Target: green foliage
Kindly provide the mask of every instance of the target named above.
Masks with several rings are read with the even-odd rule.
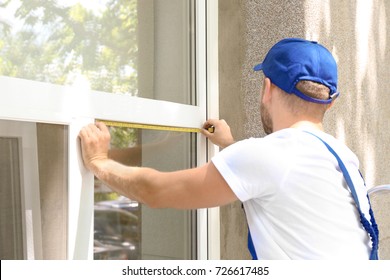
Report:
[[[136,130],[131,128],[111,127],[110,130],[111,138],[112,136],[111,142],[111,146],[120,149],[127,148],[135,145],[136,143],[137,136],[136,134]]]
[[[137,0],[106,0],[106,9],[96,10],[87,8],[80,4],[76,4],[72,6],[61,6],[67,1],[29,0],[6,0],[1,2],[0,7],[10,8],[11,4],[20,3],[14,12],[15,24],[0,21],[0,75],[16,77],[58,84],[72,84],[77,75],[83,75],[89,80],[92,89],[108,92],[115,92],[137,94],[137,88],[137,4]]]
[[[109,193],[103,192],[95,192],[94,195],[94,202],[96,203],[102,201],[106,201],[117,200],[119,198],[119,194],[115,192],[107,192]]]

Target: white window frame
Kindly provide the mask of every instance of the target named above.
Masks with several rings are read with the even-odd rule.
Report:
[[[68,126],[69,135],[68,182],[68,259],[93,259],[93,174],[84,168],[80,155],[78,133],[81,127],[98,119],[121,122],[182,127],[200,127],[207,118],[218,118],[218,5],[217,1],[198,0],[196,4],[196,65],[198,106],[194,106],[150,99],[92,91],[82,86],[61,86],[15,78],[5,77],[0,76],[0,119],[59,124]],[[220,259],[219,208],[197,210],[198,259]],[[197,138],[198,164],[203,165],[218,151],[215,146],[207,143],[206,139],[199,134]]]
[[[206,118],[219,119],[219,64],[218,55],[219,55],[218,48],[218,1],[207,0],[206,7],[206,20],[207,24],[206,29],[206,36],[207,42],[205,51],[207,56],[206,65],[206,79],[207,89],[206,93],[207,101],[207,113]],[[220,214],[219,207],[218,207],[208,209],[208,226],[207,224],[208,232],[208,255],[207,259],[220,260]],[[208,151],[206,161],[210,160],[213,156],[219,152],[218,146],[214,145],[209,141],[207,148]]]

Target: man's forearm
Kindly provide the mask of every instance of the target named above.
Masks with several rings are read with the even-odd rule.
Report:
[[[110,159],[105,159],[107,160],[102,160],[94,164],[91,170],[96,176],[99,179],[105,183],[114,191],[129,198],[137,201],[145,204],[145,198],[146,186],[142,187],[144,179],[140,177],[141,168],[135,167],[129,167]]]

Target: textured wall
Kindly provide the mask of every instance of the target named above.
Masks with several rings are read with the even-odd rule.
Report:
[[[61,125],[45,124],[39,123],[37,126],[37,140],[38,148],[39,168],[41,215],[42,245],[43,259],[48,260],[63,260],[67,259],[67,243],[68,203],[67,160],[66,156],[68,152],[67,147],[68,132],[66,127]]]
[[[360,158],[362,172],[369,187],[390,182],[390,172],[386,163],[390,162],[390,156],[387,151],[390,140],[390,122],[386,121],[390,113],[390,95],[387,91],[390,87],[390,71],[387,65],[390,61],[390,2],[383,0],[366,1],[310,0],[219,0],[220,20],[220,107],[221,118],[225,118],[230,123],[237,139],[264,136],[260,121],[259,106],[259,95],[261,88],[261,74],[252,71],[252,67],[261,61],[270,47],[279,40],[286,37],[300,37],[318,41],[329,49],[334,54],[339,65],[339,90],[342,94],[325,119],[325,130],[345,142]],[[245,223],[240,207],[230,206],[221,209],[222,258],[227,259],[247,258],[246,249],[241,246],[246,238],[242,228]],[[381,238],[389,239],[389,233],[383,233]],[[231,223],[237,219],[236,225]],[[384,223],[390,224],[390,219]]]
[[[230,126],[235,139],[239,140],[245,138],[245,132],[244,127],[247,122],[247,117],[245,113],[245,95],[242,86],[242,67],[246,51],[246,47],[244,17],[241,1],[233,0],[221,0],[219,4],[219,59],[220,63],[219,67],[220,117],[225,119]],[[220,212],[221,218],[221,259],[249,259],[249,253],[245,250],[247,239],[247,226],[241,203],[238,202],[222,207]]]

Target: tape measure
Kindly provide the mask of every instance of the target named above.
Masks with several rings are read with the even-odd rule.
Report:
[[[171,126],[156,125],[144,124],[134,123],[120,122],[114,121],[100,120],[96,120],[103,123],[107,125],[107,126],[120,127],[128,128],[141,129],[156,130],[163,131],[167,131],[193,133],[200,133],[202,129],[198,128],[179,127]],[[214,131],[214,127],[212,126],[208,128],[208,132],[213,133]]]

